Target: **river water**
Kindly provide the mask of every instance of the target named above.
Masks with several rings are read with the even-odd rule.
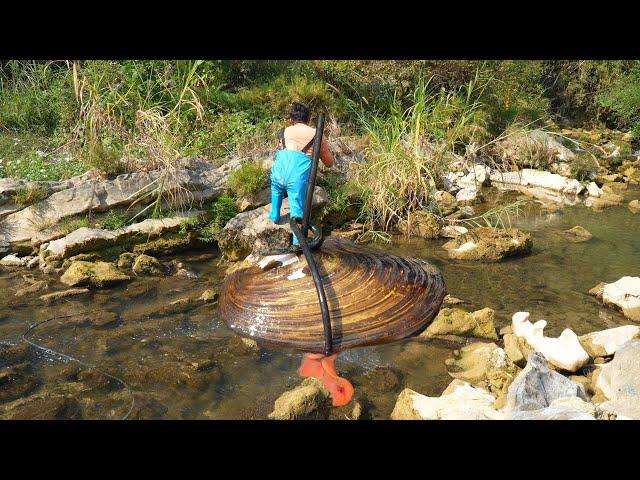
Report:
[[[173,277],[151,278],[142,276],[124,285],[67,298],[46,305],[38,296],[66,288],[53,276],[49,277],[38,271],[0,270],[0,418],[72,418],[95,419],[163,419],[265,419],[278,395],[300,383],[297,373],[302,354],[294,351],[253,350],[238,339],[217,316],[215,306],[197,300],[168,308],[174,300],[199,297],[206,288],[218,288],[224,276],[225,265],[219,265],[220,254],[215,250],[189,253],[175,257],[199,278]],[[640,196],[640,190],[626,192],[624,205],[597,212],[580,205],[552,213],[537,207],[526,208],[512,225],[532,232],[534,247],[531,255],[495,264],[477,264],[450,261],[441,247],[445,240],[395,240],[393,245],[376,247],[393,253],[427,259],[442,270],[450,294],[466,302],[459,306],[468,310],[490,307],[497,311],[498,328],[508,324],[515,311],[530,311],[532,322],[544,318],[548,323],[546,334],[556,336],[567,326],[579,334],[630,323],[618,312],[599,303],[586,292],[601,281],[612,282],[625,275],[640,276],[640,215],[631,214],[625,203]],[[398,343],[346,351],[336,361],[338,371],[356,386],[356,399],[364,406],[365,418],[388,419],[400,391],[406,387],[437,397],[451,380],[443,363],[459,345],[410,339]],[[79,359],[123,380],[129,388],[86,366],[28,346],[21,338],[30,325],[51,318],[55,319],[29,333],[28,339]],[[15,291],[25,286],[24,273],[49,282],[49,290],[15,298]],[[573,244],[557,233],[579,224],[594,234],[592,240]],[[332,411],[331,419],[350,419],[351,409],[345,407]],[[82,314],[64,318],[54,318],[78,313]]]

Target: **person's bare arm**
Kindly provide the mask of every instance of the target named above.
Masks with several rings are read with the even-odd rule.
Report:
[[[334,162],[334,158],[329,148],[328,143],[324,137],[322,140],[320,152],[320,158],[323,163],[326,167],[331,167]]]

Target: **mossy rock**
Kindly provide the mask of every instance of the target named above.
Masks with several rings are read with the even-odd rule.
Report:
[[[133,272],[139,275],[160,276],[164,275],[164,271],[161,264],[155,257],[144,254],[140,254],[142,255],[137,256],[133,265]]]
[[[129,252],[123,252],[118,258],[117,267],[121,269],[130,269],[132,268],[136,258],[136,254]]]
[[[60,279],[61,282],[69,286],[79,286],[102,287],[108,286],[130,280],[130,277],[122,273],[111,263],[103,262],[73,261],[71,265],[65,272]]]

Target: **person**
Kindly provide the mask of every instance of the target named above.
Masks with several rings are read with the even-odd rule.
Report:
[[[304,206],[312,159],[311,159],[316,129],[309,126],[310,110],[306,105],[295,101],[291,106],[289,112],[289,126],[279,132],[279,147],[271,173],[271,188],[272,206],[269,218],[275,223],[279,223],[282,203],[285,193],[288,197],[291,217],[303,217]],[[332,167],[334,159],[329,149],[327,140],[323,135],[320,152],[320,159],[326,167]],[[298,241],[294,234],[292,244],[298,246]]]

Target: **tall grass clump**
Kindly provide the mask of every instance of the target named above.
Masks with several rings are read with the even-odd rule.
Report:
[[[476,120],[481,104],[477,99],[483,88],[477,75],[465,88],[447,92],[442,89],[431,88],[429,81],[419,81],[410,98],[410,107],[402,108],[402,99],[396,97],[391,106],[389,115],[382,116],[359,114],[360,123],[367,140],[364,154],[368,161],[355,167],[354,179],[362,189],[363,198],[362,217],[368,229],[387,232],[393,229],[401,219],[411,223],[412,213],[427,207],[430,193],[436,189],[451,160],[451,154],[464,149],[462,138],[466,128]]]

